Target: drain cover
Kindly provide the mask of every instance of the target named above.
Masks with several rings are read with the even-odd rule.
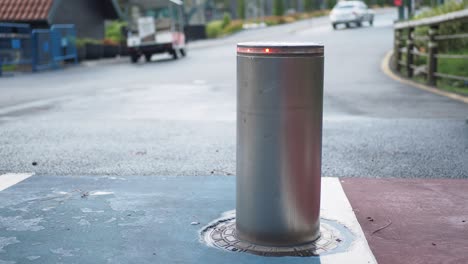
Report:
[[[343,236],[339,230],[328,223],[322,220],[320,229],[321,235],[319,239],[311,243],[292,247],[277,247],[256,245],[254,244],[239,240],[236,235],[235,215],[231,214],[219,219],[203,229],[201,235],[204,242],[210,246],[225,250],[236,252],[242,252],[251,253],[256,255],[269,256],[300,256],[304,257],[311,256],[316,256],[330,252],[339,247],[344,240]]]

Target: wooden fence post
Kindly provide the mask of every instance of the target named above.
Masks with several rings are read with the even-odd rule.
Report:
[[[437,42],[435,38],[438,32],[438,25],[435,25],[431,26],[428,32],[429,36],[428,47],[428,59],[427,64],[428,62],[427,73],[427,83],[432,86],[436,86],[437,82],[437,78],[436,78],[435,74],[437,71],[437,60],[436,56],[438,51]]]
[[[395,29],[394,34],[394,65],[397,72],[399,72],[401,71],[400,62],[401,58],[401,54],[400,50],[402,46],[401,43],[402,43],[401,38],[401,30],[397,29]]]
[[[406,55],[406,69],[408,78],[412,78],[413,76],[413,67],[412,69],[413,63],[413,50],[414,46],[413,37],[414,28],[410,27],[407,32],[407,37],[406,46],[407,50]]]

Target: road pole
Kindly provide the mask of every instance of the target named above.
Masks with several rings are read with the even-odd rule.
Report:
[[[398,6],[398,20],[401,21],[405,19],[405,11],[404,6]]]
[[[322,118],[323,100],[324,50],[323,45],[307,43],[290,44],[286,43],[240,43],[237,48],[237,109],[237,182],[236,231],[239,239],[255,244],[270,246],[291,246],[312,242],[320,236],[319,228],[321,169]]]
[[[414,0],[407,0],[407,5],[408,13],[407,18],[410,19],[413,17],[414,9],[413,11],[414,5]]]

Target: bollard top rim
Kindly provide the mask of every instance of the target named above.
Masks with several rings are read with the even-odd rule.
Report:
[[[324,45],[322,44],[310,42],[243,42],[237,44],[237,54],[256,55],[303,55],[305,56],[310,55],[319,56],[324,54]]]

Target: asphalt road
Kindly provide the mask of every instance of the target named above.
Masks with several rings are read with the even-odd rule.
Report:
[[[379,67],[383,57],[392,47],[392,23],[397,11],[391,10],[378,12],[374,27],[333,30],[325,17],[282,26],[245,31],[228,38],[192,43],[188,58],[174,61],[167,56],[157,56],[152,63],[142,63],[135,65],[119,60],[108,63],[67,68],[63,70],[21,75],[0,79],[0,174],[10,172],[34,172],[40,175],[188,175],[235,175],[236,42],[249,40],[314,41],[324,43],[326,52],[323,158],[323,175],[343,177],[395,177],[468,178],[468,105],[401,84],[385,76]]]

